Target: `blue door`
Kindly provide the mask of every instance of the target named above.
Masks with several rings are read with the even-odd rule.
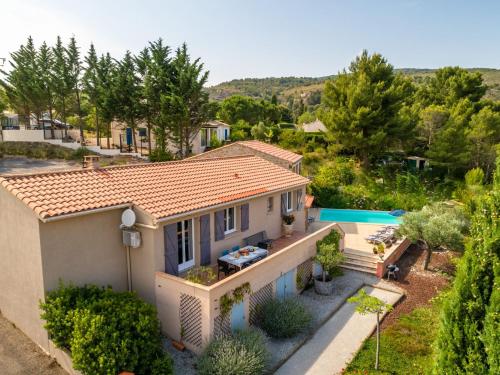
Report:
[[[241,302],[232,306],[231,315],[231,329],[232,331],[239,330],[246,328],[245,317],[245,312],[244,301]]]
[[[281,299],[290,297],[296,294],[296,290],[294,276],[294,269],[280,276],[276,281],[276,297]]]

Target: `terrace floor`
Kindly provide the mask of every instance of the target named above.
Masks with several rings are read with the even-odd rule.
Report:
[[[283,236],[277,239],[273,239],[273,245],[271,249],[269,249],[268,256],[276,253],[282,250],[292,244],[309,235],[311,233],[304,232],[294,231],[291,236],[292,237],[287,237]],[[211,267],[216,276],[216,278],[210,282],[204,283],[202,284],[207,285],[211,285],[231,275],[225,276],[221,271],[219,280],[217,277],[217,265],[213,265],[209,267]],[[187,272],[181,274],[178,276],[185,278],[187,277]]]

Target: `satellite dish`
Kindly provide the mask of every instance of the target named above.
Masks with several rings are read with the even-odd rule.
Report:
[[[135,212],[131,209],[130,208],[123,211],[121,218],[122,225],[126,227],[131,227],[135,224],[136,220],[136,216]]]

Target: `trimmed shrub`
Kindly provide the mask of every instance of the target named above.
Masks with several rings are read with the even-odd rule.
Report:
[[[120,293],[94,286],[75,287],[62,285],[56,290],[48,293],[45,303],[41,303],[42,317],[47,322],[45,326],[56,346],[67,349],[71,352],[74,368],[87,375],[101,374],[114,375],[122,371],[129,371],[139,374],[172,374],[172,363],[170,358],[162,349],[160,330],[155,307],[140,300],[134,293],[126,292]]]
[[[253,330],[244,330],[233,334],[232,336],[223,336],[215,339],[209,344],[200,358],[197,365],[198,374],[203,375],[225,375],[229,374],[248,375],[258,375],[264,373],[269,359],[269,354],[266,349],[264,336],[259,331]]]
[[[70,340],[73,334],[74,322],[74,312],[79,309],[84,308],[96,300],[102,298],[105,289],[90,285],[83,287],[78,287],[71,285],[65,285],[60,283],[59,288],[48,293],[44,302],[39,305],[42,311],[41,318],[46,321],[44,328],[47,329],[49,336],[56,346],[60,348],[70,349]]]
[[[149,160],[152,162],[159,162],[170,161],[174,159],[172,154],[170,152],[166,151],[162,151],[162,150],[158,148],[152,150],[150,155],[149,156]]]
[[[297,335],[309,327],[312,317],[305,307],[298,299],[291,298],[282,300],[274,299],[270,300],[262,305],[259,312],[259,319],[261,328],[270,336],[276,338],[289,338]]]

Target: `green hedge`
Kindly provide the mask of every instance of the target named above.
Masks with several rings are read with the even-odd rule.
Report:
[[[81,147],[79,149],[75,150],[47,143],[39,142],[14,142],[8,141],[6,142],[0,142],[0,154],[16,156],[25,156],[29,158],[40,159],[54,159],[77,160],[81,160],[84,155],[95,154],[89,150]]]
[[[203,375],[226,375],[230,374],[245,375],[259,375],[265,373],[269,358],[269,354],[266,349],[264,336],[259,331],[253,330],[244,330],[233,334],[232,336],[225,336],[214,339],[207,347],[197,363],[198,374]]]
[[[56,346],[70,350],[74,368],[85,374],[98,374],[114,375],[121,371],[129,371],[139,374],[172,374],[172,363],[170,358],[162,349],[160,330],[156,310],[153,306],[142,301],[133,293],[125,292],[115,292],[108,288],[100,288],[92,285],[81,287],[61,284],[58,289],[48,293],[45,302],[41,303],[42,317],[46,322],[45,327]]]
[[[287,338],[295,336],[308,328],[311,321],[311,315],[300,301],[296,299],[291,298],[282,300],[276,299],[269,300],[260,307],[259,318],[261,328],[270,336],[276,338]]]

